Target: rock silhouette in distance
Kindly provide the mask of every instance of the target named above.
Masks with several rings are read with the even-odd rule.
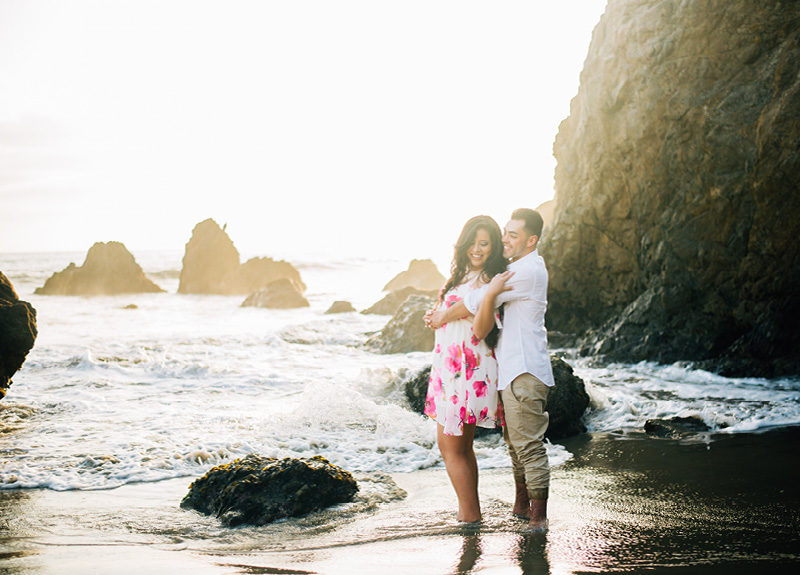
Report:
[[[53,274],[42,287],[36,289],[35,293],[41,295],[80,295],[84,296],[111,295],[138,293],[152,293],[164,291],[147,277],[132,255],[121,242],[97,242],[89,250],[83,264],[79,267],[72,263],[62,271]]]
[[[241,305],[244,307],[256,307],[276,309],[289,309],[307,307],[310,305],[306,298],[301,294],[294,283],[287,278],[281,278],[270,283],[265,287],[249,295]]]
[[[411,261],[407,270],[400,273],[391,280],[384,286],[383,291],[394,291],[408,287],[413,287],[421,291],[434,291],[438,292],[445,284],[446,280],[438,270],[433,262],[429,259],[421,260],[414,260]]]
[[[209,218],[197,224],[185,249],[179,281],[178,293],[190,294],[248,295],[264,287],[271,282],[284,278],[291,280],[299,291],[303,292],[306,288],[297,269],[289,263],[262,257],[253,258],[240,265],[240,255],[224,228],[219,226],[214,220]]]

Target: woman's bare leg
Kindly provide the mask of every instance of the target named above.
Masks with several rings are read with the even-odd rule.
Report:
[[[480,505],[478,495],[478,467],[473,448],[475,425],[464,425],[462,436],[445,435],[442,425],[437,425],[437,442],[448,472],[449,477],[457,495],[459,506],[457,520],[465,522],[475,522],[481,519]]]

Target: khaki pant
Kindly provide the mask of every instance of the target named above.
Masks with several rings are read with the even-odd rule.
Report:
[[[513,475],[516,483],[527,486],[529,498],[533,500],[548,499],[550,473],[548,460],[543,441],[549,422],[549,414],[545,411],[549,387],[532,375],[527,373],[519,376],[505,389],[500,392],[505,418],[504,436],[512,462]]]

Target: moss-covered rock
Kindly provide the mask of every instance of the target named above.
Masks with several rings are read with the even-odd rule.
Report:
[[[358,490],[357,484],[350,473],[330,463],[321,456],[304,459],[287,458],[279,459],[251,454],[231,463],[214,468],[191,484],[189,492],[181,502],[181,507],[195,510],[204,514],[217,516],[224,525],[231,527],[244,524],[263,525],[288,517],[296,517],[337,504],[351,501]]]

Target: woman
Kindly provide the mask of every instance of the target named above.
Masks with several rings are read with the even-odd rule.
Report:
[[[493,349],[497,339],[496,328],[482,341],[473,332],[472,317],[445,324],[436,331],[432,366],[424,413],[437,422],[437,442],[449,476],[458,498],[459,507],[457,519],[463,522],[475,522],[481,519],[478,491],[478,469],[473,447],[473,442],[476,426],[491,428],[502,424],[502,407],[498,404],[497,383],[497,366]],[[450,277],[440,292],[438,306],[443,305],[449,307],[463,298],[465,294],[486,284],[497,274],[506,270],[500,227],[490,216],[476,216],[466,223],[455,246]]]

